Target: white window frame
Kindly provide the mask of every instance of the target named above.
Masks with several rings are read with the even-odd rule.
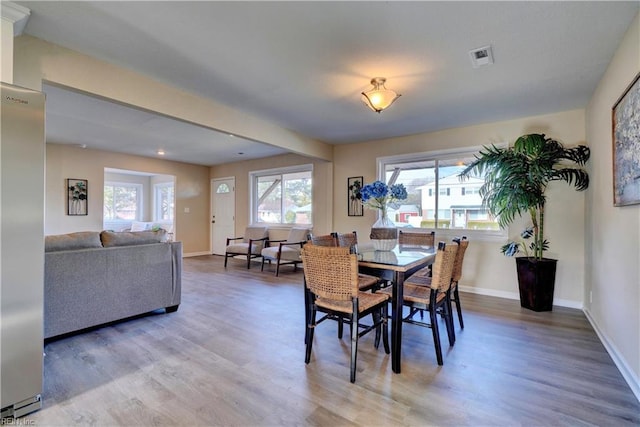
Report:
[[[153,184],[153,210],[152,215],[154,222],[165,224],[172,224],[175,219],[175,182],[170,181]],[[159,190],[168,187],[173,187],[173,199],[172,201],[174,206],[173,213],[173,218],[169,220],[164,220],[159,218],[159,213],[161,210],[160,201],[160,197],[158,196]]]
[[[137,187],[136,198],[136,218],[129,220],[105,220],[104,215],[104,195],[102,200],[103,206],[103,227],[108,228],[112,228],[106,225],[116,225],[122,229],[130,226],[133,221],[140,221],[144,216],[144,205],[143,201],[144,199],[143,195],[144,187],[142,184],[134,182],[114,181],[105,181],[102,187],[111,186],[116,187],[118,186]]]
[[[252,171],[249,172],[249,196],[250,218],[250,223],[253,225],[265,225],[265,223],[258,223],[257,218],[258,214],[257,209],[257,178],[270,175],[279,175],[303,172],[310,172],[312,177],[312,182],[311,199],[313,200],[313,164],[304,164],[302,165]],[[268,223],[267,225],[271,228],[277,228],[288,229],[300,226],[311,228],[313,227],[313,223],[307,224],[292,224],[280,222],[281,223]],[[312,212],[313,210],[313,202],[312,203]],[[313,214],[312,216],[312,223],[313,221]]]
[[[379,180],[386,182],[385,168],[387,164],[391,164],[407,162],[449,160],[464,157],[471,157],[479,153],[484,148],[481,146],[473,146],[461,148],[445,150],[438,150],[423,152],[381,157],[377,158],[377,176]],[[441,228],[435,229],[438,240],[448,241],[455,237],[463,235],[481,241],[492,241],[490,242],[504,241],[508,236],[508,230],[503,229],[492,230],[459,229]],[[440,198],[437,184],[432,197]],[[501,148],[507,147],[507,143],[498,143],[494,146]],[[439,208],[436,200],[436,210]]]

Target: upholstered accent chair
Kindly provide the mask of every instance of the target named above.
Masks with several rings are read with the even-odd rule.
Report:
[[[245,234],[241,237],[237,237],[227,238],[226,245],[224,267],[227,268],[227,262],[229,257],[238,256],[246,256],[247,268],[250,269],[251,259],[261,257],[261,252],[268,238],[268,228],[265,226],[250,226],[245,229]]]
[[[275,275],[279,276],[280,265],[293,265],[295,271],[297,270],[297,266],[302,263],[300,256],[300,252],[302,247],[306,242],[311,229],[307,228],[294,228],[290,229],[287,239],[283,240],[267,240],[265,248],[261,252],[262,257],[261,272],[264,268],[265,260],[269,263],[275,262],[276,266]]]

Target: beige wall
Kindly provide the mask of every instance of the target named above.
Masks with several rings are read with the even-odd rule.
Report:
[[[585,144],[584,110],[574,110],[565,112],[446,130],[437,132],[349,145],[339,145],[334,148],[334,228],[339,231],[356,230],[361,240],[367,240],[371,224],[375,221],[375,212],[366,210],[363,217],[347,217],[347,200],[346,183],[349,176],[363,176],[366,184],[376,178],[377,157],[479,146],[492,143],[513,142],[518,136],[528,133],[544,133],[561,141],[568,146]],[[584,192],[577,192],[564,184],[554,184],[550,187],[545,225],[547,238],[551,243],[551,249],[545,256],[559,259],[555,293],[555,304],[582,308],[584,280]],[[461,288],[469,291],[510,298],[519,298],[514,260],[501,255],[499,248],[505,241],[480,241],[477,236],[470,235],[471,242],[465,260],[465,269]],[[518,235],[526,222],[520,222],[513,225],[509,231],[510,236]],[[438,238],[448,240],[453,236],[440,234]]]
[[[235,226],[237,236],[242,236],[245,228],[249,223],[249,173],[253,171],[307,164],[313,164],[313,232],[317,234],[325,234],[332,231],[333,216],[333,163],[292,154],[277,156],[264,159],[246,161],[211,167],[210,179],[231,177],[235,177],[236,189],[236,204],[235,208],[236,216]],[[286,238],[288,230],[284,228],[279,232],[276,227],[271,227],[270,238],[275,239]]]
[[[46,144],[45,211],[45,234],[59,234],[78,231],[102,231],[103,217],[102,205],[103,201],[104,167],[160,174],[172,175],[176,177],[176,213],[174,238],[183,242],[184,253],[188,255],[209,253],[209,167],[151,158],[141,157],[81,148],[68,145]],[[65,187],[67,178],[88,179],[88,216],[66,216],[66,191]],[[189,208],[189,213],[185,213],[185,208]]]
[[[640,71],[640,13],[630,27],[592,98],[586,111],[587,125],[587,138],[592,150],[592,160],[590,164],[592,186],[587,198],[587,264],[587,278],[585,290],[586,312],[621,371],[640,400],[640,205],[613,207],[612,146],[611,109],[626,88]],[[593,302],[588,301],[591,292]]]

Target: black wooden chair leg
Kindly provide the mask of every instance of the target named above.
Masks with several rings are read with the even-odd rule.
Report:
[[[435,309],[430,311],[431,326],[436,356],[438,365],[443,365],[443,360],[440,341],[439,330],[437,320],[437,314]]]
[[[351,358],[350,381],[352,383],[354,383],[356,378],[357,350],[358,346],[358,337],[359,333],[358,326],[358,318],[357,314],[353,314],[351,321]]]
[[[315,308],[311,308],[311,311],[309,317],[309,323],[307,324],[306,343],[306,349],[305,362],[307,365],[310,361],[315,326],[316,312]]]
[[[454,294],[455,304],[456,306],[458,318],[461,329],[464,329],[464,324],[462,314],[460,299],[457,286],[455,287]]]
[[[375,334],[374,345],[376,349],[379,348],[380,339],[381,335],[382,327],[381,323],[382,321],[382,313],[378,312],[373,312],[372,315],[373,321],[376,326]]]
[[[383,310],[382,336],[383,340],[383,344],[385,351],[386,355],[390,353],[389,341],[388,336],[388,308],[385,304],[385,307],[381,310]]]

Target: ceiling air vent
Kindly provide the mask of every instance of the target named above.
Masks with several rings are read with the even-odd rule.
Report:
[[[482,66],[490,65],[494,63],[493,58],[492,50],[490,45],[472,50],[469,53],[473,68],[478,68]]]

